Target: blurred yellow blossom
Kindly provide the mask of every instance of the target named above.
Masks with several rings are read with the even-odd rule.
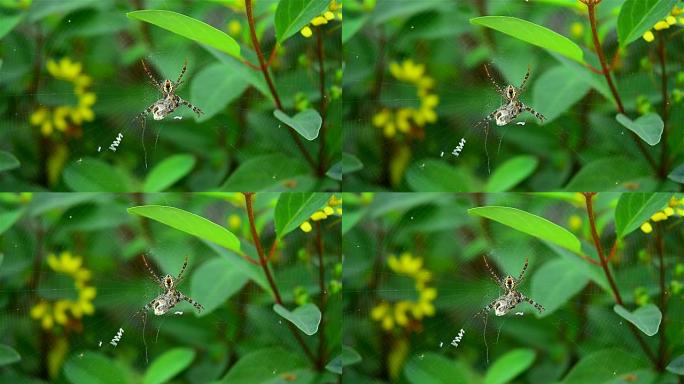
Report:
[[[582,37],[584,33],[584,26],[582,23],[578,22],[574,22],[573,24],[572,22],[570,29],[570,33],[573,37],[578,39]]]
[[[571,230],[574,231],[578,231],[582,226],[582,220],[579,215],[571,215],[568,220],[568,224]]]
[[[55,323],[63,326],[67,324],[70,317],[78,319],[84,315],[92,315],[94,312],[94,307],[92,301],[97,295],[96,289],[87,284],[91,277],[91,271],[83,267],[81,257],[72,255],[69,251],[60,253],[59,257],[54,254],[50,254],[47,259],[48,266],[55,272],[67,275],[73,278],[75,287],[78,294],[77,299],[60,299],[53,302],[43,299],[31,308],[30,315],[32,318],[40,321],[42,328],[47,330],[53,328]]]
[[[668,206],[652,215],[649,221],[644,222],[640,227],[642,231],[647,234],[651,233],[653,230],[652,222],[666,221],[669,217],[674,216],[684,217],[684,198],[678,199],[673,196],[668,203]]]
[[[331,21],[336,20],[342,20],[342,2],[338,3],[337,0],[332,0],[329,5],[327,10],[323,13],[315,17],[310,21],[309,25],[304,26],[300,31],[301,35],[307,38],[311,37],[313,33],[311,26],[318,26],[326,24]]]
[[[394,255],[390,255],[387,260],[388,267],[397,274],[412,278],[415,282],[415,287],[418,294],[418,300],[401,300],[393,303],[383,300],[371,310],[371,318],[376,321],[380,322],[382,328],[387,331],[391,331],[395,326],[412,329],[412,325],[419,321],[426,316],[434,316],[435,310],[433,303],[437,296],[437,289],[427,286],[432,277],[432,273],[424,267],[423,259],[419,257],[414,257],[410,252],[406,252],[397,257]]]
[[[657,31],[667,29],[674,25],[684,25],[684,17],[681,15],[684,14],[684,8],[682,7],[675,6],[671,11],[664,19],[660,20],[654,24],[652,28]],[[650,42],[654,41],[655,37],[654,33],[650,29],[641,36],[645,41]]]
[[[426,75],[425,66],[422,64],[415,64],[412,60],[407,59],[400,64],[396,62],[390,63],[389,70],[392,76],[397,80],[415,85],[417,90],[417,95],[419,103],[417,107],[403,107],[395,109],[383,108],[372,117],[372,124],[377,127],[383,129],[384,136],[391,138],[395,136],[398,132],[405,134],[411,132],[412,128],[422,129],[427,123],[434,123],[437,119],[437,115],[435,109],[439,102],[439,97],[431,92],[434,85],[434,79]]]
[[[94,114],[91,108],[96,103],[96,94],[87,91],[87,87],[91,86],[92,80],[88,75],[82,73],[82,64],[77,62],[72,62],[70,58],[66,57],[57,62],[52,59],[48,60],[46,66],[48,73],[55,79],[73,83],[74,94],[77,96],[77,105],[63,105],[54,107],[40,106],[32,113],[29,119],[30,124],[36,126],[40,126],[41,133],[45,136],[50,136],[56,130],[62,132],[66,132],[70,126],[79,127],[85,121],[94,121]]]
[[[335,196],[337,195],[332,195],[329,199],[326,206],[315,212],[310,216],[309,220],[303,222],[300,226],[301,230],[307,233],[312,231],[313,227],[309,221],[318,221],[323,220],[331,216],[342,216],[342,199]]]
[[[234,231],[237,230],[241,227],[242,222],[240,216],[236,214],[231,214],[228,218],[228,228]]]
[[[240,34],[242,30],[242,28],[241,24],[239,20],[234,19],[230,21],[229,21],[227,25],[227,29],[229,34],[233,37],[239,37]]]

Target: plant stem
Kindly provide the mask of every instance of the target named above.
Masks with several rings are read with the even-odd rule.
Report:
[[[616,284],[608,266],[608,261],[605,256],[605,254],[600,242],[600,238],[598,234],[596,225],[592,199],[596,192],[583,192],[589,221],[594,244],[601,261],[601,265],[611,288],[616,303],[624,307],[624,304]],[[637,341],[648,357],[656,366],[658,366],[658,362],[655,356],[643,339],[638,331],[632,323],[628,323],[629,328],[637,340]]]
[[[317,235],[316,233],[316,244],[319,266],[319,281],[320,299],[319,304],[322,315],[321,321],[318,333],[319,337],[318,360],[318,364],[319,368],[324,367],[327,356],[325,337],[325,327],[326,323],[325,318],[325,314],[327,306],[327,295],[328,293],[325,287],[325,272],[323,256],[324,250],[323,240],[320,222],[319,220],[316,224]]]
[[[601,1],[599,0],[582,0],[585,4],[587,6],[591,29],[593,43],[602,68],[602,72],[607,82],[617,107],[619,113],[625,114],[625,110],[621,98],[613,81],[599,39],[597,28],[597,24],[595,10],[596,5]],[[633,134],[629,135],[633,140],[642,154],[646,159],[651,167],[660,174],[658,167],[655,161],[639,138]]]
[[[279,96],[270,75],[267,64],[260,46],[256,32],[255,22],[253,13],[252,0],[245,0],[245,6],[250,32],[251,41],[258,59],[260,69],[268,86],[270,92],[272,96],[277,109],[283,111],[283,107]],[[306,149],[300,139],[297,133],[292,128],[288,126],[288,131],[295,142],[299,150],[313,169],[317,171],[316,165],[312,157]]]
[[[320,111],[322,121],[319,138],[318,168],[319,174],[324,174],[326,167],[325,151],[326,139],[326,127],[328,102],[326,93],[325,80],[324,55],[323,36],[323,32],[321,28],[316,28],[317,44],[317,54],[319,65],[319,75]]]
[[[667,360],[666,339],[666,333],[667,319],[666,315],[667,311],[667,293],[665,283],[665,271],[664,248],[664,240],[662,234],[662,227],[661,223],[655,223],[656,225],[655,231],[656,249],[659,261],[659,276],[660,298],[660,307],[662,315],[662,320],[659,332],[658,366],[658,367],[661,372],[664,368]]]
[[[665,38],[663,33],[661,31],[658,35],[659,44],[658,45],[658,53],[661,70],[661,82],[662,104],[662,109],[663,131],[661,141],[662,145],[660,165],[660,175],[667,175],[668,167],[668,128],[667,124],[669,112],[669,99],[667,86],[668,82],[666,66]]]
[[[262,269],[267,279],[276,303],[282,306],[283,302],[281,296],[271,272],[257,231],[255,226],[255,222],[253,206],[253,192],[243,192],[251,233],[259,258]],[[307,345],[293,324],[288,321],[286,323],[295,338],[302,348],[307,357],[313,364],[317,366],[317,361]]]

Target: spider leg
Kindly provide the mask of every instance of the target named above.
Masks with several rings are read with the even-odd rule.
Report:
[[[176,280],[176,284],[178,284],[181,280],[183,274],[186,268],[188,263],[188,258],[186,254],[184,261],[184,263],[180,271]]]
[[[187,64],[187,57],[184,62],[184,64],[177,80],[174,84],[174,88],[177,88],[178,86],[181,82],[181,80],[186,70]]]
[[[481,310],[474,315],[474,317],[480,317],[486,314],[491,311],[494,307],[494,305],[498,299],[496,299],[490,303]]]
[[[528,258],[526,257],[524,265],[517,280],[517,284],[519,285],[523,278],[525,273],[528,266]]]
[[[523,300],[534,306],[541,314],[545,309],[542,305],[527,297],[521,294]]]
[[[498,85],[491,75],[486,64],[484,66],[485,71],[487,76],[494,86],[498,93],[504,97],[505,98],[506,97],[504,92],[502,88]]]
[[[483,258],[485,265],[489,271],[492,277],[497,284],[505,290],[506,289],[502,282],[498,276],[492,269],[487,262],[486,257],[483,256]],[[492,304],[494,303],[493,301]]]
[[[530,69],[529,64],[527,70],[527,71],[525,76],[524,76],[523,80],[519,89],[519,93],[523,93],[522,92],[525,88],[527,80],[528,81],[530,74]]]
[[[154,279],[156,283],[163,287],[162,280],[161,278],[157,276],[147,262],[145,257],[146,256],[142,255],[142,259],[150,274]],[[148,303],[149,304],[144,307],[146,308],[150,305],[151,305],[154,300],[152,302]]]
[[[151,72],[145,64],[144,60],[141,60],[141,62],[146,73],[152,82],[154,86],[158,89],[163,92],[161,86],[152,74]]]
[[[199,116],[204,113],[201,109],[193,105],[189,102],[183,99],[176,95],[177,97],[177,102],[180,104],[182,104],[188,107]]]
[[[527,111],[531,113],[538,119],[543,123],[546,118],[543,115],[536,111],[532,108],[524,104],[522,104],[522,110]]]
[[[199,303],[195,301],[191,298],[185,295],[179,291],[177,291],[177,293],[179,301],[184,300],[191,304],[200,312],[205,308]]]

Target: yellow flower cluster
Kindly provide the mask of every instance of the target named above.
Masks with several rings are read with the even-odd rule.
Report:
[[[684,12],[684,8],[679,7],[675,6],[672,10],[669,15],[662,20],[658,21],[652,28],[657,31],[667,29],[676,24],[684,25],[684,17],[680,17]],[[650,42],[654,41],[655,37],[654,33],[650,29],[641,36],[645,41]]]
[[[330,21],[337,20],[342,20],[342,4],[337,2],[336,0],[332,0],[329,5],[327,11],[320,15],[312,19],[309,25],[304,26],[300,31],[301,35],[307,38],[311,37],[313,33],[311,26],[318,26],[326,24]]]
[[[677,216],[684,217],[684,198],[679,199],[672,197],[667,206],[662,210],[652,215],[649,221],[644,222],[640,227],[642,231],[647,234],[651,233],[653,229],[651,222],[657,222],[666,220],[670,217],[675,215]]]
[[[395,109],[384,108],[373,116],[372,123],[375,126],[383,129],[384,135],[389,138],[394,137],[398,131],[402,133],[408,133],[413,126],[422,128],[428,123],[434,123],[437,119],[437,115],[435,109],[439,102],[439,97],[431,92],[434,85],[434,79],[426,75],[424,64],[415,64],[412,60],[408,59],[400,63],[392,62],[389,68],[390,72],[394,78],[400,81],[412,84],[417,87],[417,95],[420,103],[418,108],[410,107]]]
[[[387,301],[383,301],[374,307],[371,312],[371,318],[376,321],[380,322],[383,329],[390,332],[396,325],[401,327],[408,328],[412,320],[419,321],[426,316],[434,316],[435,310],[433,303],[437,296],[437,289],[427,286],[432,277],[431,271],[424,269],[423,263],[423,259],[419,257],[413,257],[410,253],[406,252],[398,258],[392,254],[388,259],[388,265],[391,270],[400,275],[407,276],[415,280],[415,287],[418,293],[418,300],[414,301],[410,300],[402,300],[395,303],[391,303]]]
[[[91,92],[87,92],[87,88],[92,83],[92,79],[87,75],[82,73],[82,67],[81,63],[73,62],[68,58],[62,58],[58,63],[50,58],[47,63],[47,71],[56,79],[73,83],[74,87],[74,92],[78,99],[77,105],[68,105],[58,106],[54,108],[43,106],[40,107],[31,114],[30,119],[31,125],[41,126],[41,133],[45,136],[51,135],[55,129],[62,132],[66,131],[70,120],[74,125],[79,126],[85,121],[94,121],[94,114],[91,108],[94,104],[96,100],[96,95]]]
[[[95,312],[92,302],[96,295],[96,288],[86,284],[91,279],[91,272],[82,266],[82,258],[79,256],[74,256],[69,252],[62,252],[59,257],[53,254],[49,255],[47,261],[50,268],[56,272],[64,274],[73,278],[75,287],[78,293],[78,298],[74,300],[63,299],[53,302],[42,300],[31,309],[30,314],[31,317],[41,322],[41,326],[45,329],[51,329],[55,323],[65,325],[69,319],[68,312],[69,310],[72,317],[78,319],[84,315],[91,315]]]
[[[334,194],[328,201],[327,205],[321,209],[313,213],[308,220],[303,222],[300,226],[301,230],[307,233],[312,231],[313,227],[309,221],[310,220],[315,222],[316,221],[324,220],[330,216],[342,216],[342,198],[337,198]]]

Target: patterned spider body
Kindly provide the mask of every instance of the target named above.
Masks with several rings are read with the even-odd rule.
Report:
[[[154,120],[161,120],[168,115],[177,109],[179,106],[184,105],[190,108],[199,116],[204,113],[202,110],[175,94],[176,90],[182,82],[182,78],[186,70],[187,64],[186,61],[176,82],[166,79],[160,84],[151,73],[142,60],[143,67],[153,84],[162,94],[162,98],[154,103],[139,115],[141,119],[151,113]]]
[[[143,260],[154,281],[157,282],[164,291],[144,307],[142,311],[153,310],[154,314],[159,316],[165,314],[179,303],[183,301],[187,301],[191,304],[200,312],[203,310],[203,306],[189,297],[180,292],[176,287],[181,280],[184,271],[187,266],[187,255],[185,258],[184,263],[177,278],[167,274],[163,278],[159,278],[152,270],[143,255]]]
[[[505,293],[486,306],[480,313],[483,314],[493,309],[496,316],[502,316],[513,310],[516,306],[524,301],[529,303],[535,307],[540,313],[544,311],[543,306],[519,292],[517,288],[524,276],[526,270],[528,266],[528,262],[527,258],[520,274],[517,279],[510,275],[506,276],[502,281],[496,274],[487,263],[486,258],[484,258],[485,264],[493,279],[505,292]]]
[[[491,76],[486,65],[485,70],[488,77],[493,84],[498,93],[504,98],[504,104],[489,115],[477,125],[494,120],[497,126],[503,126],[508,124],[525,110],[531,113],[542,122],[546,119],[544,116],[520,101],[519,98],[525,88],[525,86],[530,74],[529,68],[519,88],[512,85],[508,85],[502,89]]]

